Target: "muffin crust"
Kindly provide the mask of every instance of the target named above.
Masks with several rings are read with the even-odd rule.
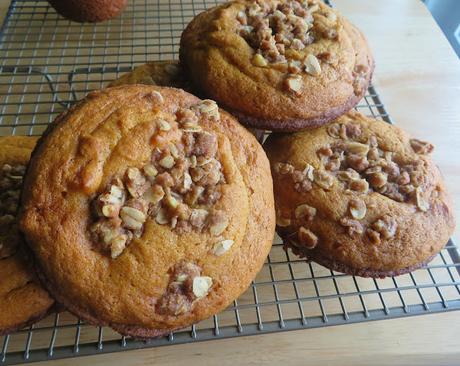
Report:
[[[280,1],[234,1],[218,6],[200,14],[188,25],[181,38],[180,58],[195,87],[206,96],[216,100],[233,113],[244,123],[252,127],[281,131],[292,131],[321,125],[348,111],[362,98],[371,78],[374,67],[374,62],[364,36],[342,16],[319,1],[284,0]]]
[[[175,211],[167,211],[166,220],[157,220],[158,211],[150,205],[140,232],[133,235],[119,255],[113,255],[111,237],[91,235],[90,227],[98,220],[117,220],[117,218],[96,216],[93,203],[109,189],[114,179],[124,177],[129,166],[141,170],[150,162],[159,170],[154,181],[164,187],[164,173],[177,167],[181,151],[172,169],[164,155],[152,157],[153,153],[184,129],[181,110],[204,104],[198,98],[178,89],[136,85],[129,85],[93,92],[82,102],[58,118],[40,142],[33,155],[24,190],[21,226],[37,259],[42,276],[50,292],[74,313],[93,324],[108,325],[123,334],[139,337],[158,336],[201,320],[221,310],[245,290],[261,267],[270,249],[275,225],[272,186],[268,162],[263,151],[253,137],[224,111],[218,111],[219,121],[206,113],[198,115],[198,124],[203,133],[217,137],[217,159],[221,165],[224,178],[220,197],[208,207],[211,213],[201,230],[180,231],[180,214],[174,226]],[[216,210],[222,212],[227,220],[225,228],[213,231]],[[164,131],[159,130],[159,117],[169,120],[171,129]],[[169,195],[182,203],[186,198],[176,195],[175,186],[170,186]],[[122,219],[121,230],[134,230]],[[171,203],[165,196],[161,208]],[[222,241],[233,240],[232,246]]]
[[[277,230],[286,245],[299,255],[318,262],[331,269],[361,276],[380,277],[401,274],[416,269],[428,261],[443,248],[452,233],[455,226],[450,199],[438,169],[429,156],[434,147],[430,144],[410,137],[398,127],[366,117],[356,112],[351,112],[326,126],[290,135],[271,135],[265,146],[272,167],[277,215]]]

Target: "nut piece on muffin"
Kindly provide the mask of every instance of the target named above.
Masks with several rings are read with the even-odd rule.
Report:
[[[66,18],[80,23],[87,22],[101,22],[116,17],[124,10],[127,5],[128,0],[48,0],[51,6],[61,15]]]
[[[381,121],[368,118],[356,112],[350,112],[326,126],[289,135],[271,135],[266,142],[265,148],[270,160],[273,173],[278,232],[287,247],[297,254],[317,262],[333,270],[366,277],[382,277],[402,274],[418,268],[429,261],[445,246],[455,226],[451,202],[438,169],[429,156],[434,146],[424,141],[412,138],[399,128]]]
[[[127,85],[90,93],[86,99],[59,117],[42,138],[32,157],[24,188],[21,224],[29,245],[33,251],[41,274],[50,292],[72,312],[93,324],[110,326],[121,333],[138,337],[155,337],[188,326],[221,311],[245,290],[260,269],[271,247],[275,225],[275,216],[271,175],[268,160],[261,146],[233,117],[218,108],[215,102],[198,98],[179,89],[139,85]]]
[[[251,127],[279,131],[294,131],[321,125],[352,109],[364,95],[370,81],[375,64],[363,34],[337,12],[318,0],[243,0],[229,2],[206,11],[195,17],[182,34],[180,52],[180,58],[195,87],[206,96],[216,100],[229,111],[237,116],[241,122]]]
[[[0,137],[0,264],[0,335],[12,332],[40,320],[51,311],[54,301],[40,285],[28,256],[24,250],[16,219],[23,178],[30,155],[38,138],[22,136],[10,136],[8,137]]]

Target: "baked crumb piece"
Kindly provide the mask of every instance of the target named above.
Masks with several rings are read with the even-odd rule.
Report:
[[[201,276],[202,268],[193,263],[179,262],[172,270],[169,276],[169,282],[166,291],[156,304],[156,309],[158,313],[176,316],[189,312],[192,308],[195,302],[207,296],[213,285],[213,280],[209,276]]]

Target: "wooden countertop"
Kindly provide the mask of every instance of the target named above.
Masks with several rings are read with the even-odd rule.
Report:
[[[460,217],[460,105],[460,62],[439,28],[420,0],[334,0],[336,7],[362,29],[369,41],[377,63],[374,81],[384,103],[396,123],[420,138],[426,138],[436,145],[434,156],[444,175],[449,189],[456,204],[456,218]],[[96,365],[122,364],[131,365],[185,365],[218,364],[222,365],[257,364],[310,365],[367,365],[371,364],[388,365],[449,365],[458,364],[460,357],[460,311],[425,316],[271,334],[165,347],[41,363],[36,365],[76,365],[82,363]],[[0,17],[4,16],[10,0],[0,0]],[[458,228],[453,239],[458,242],[460,232]]]

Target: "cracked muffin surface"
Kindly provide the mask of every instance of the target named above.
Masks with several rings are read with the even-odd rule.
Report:
[[[195,88],[205,95],[217,101],[239,118],[241,122],[252,127],[281,131],[293,131],[324,124],[351,109],[363,96],[372,76],[374,62],[366,41],[361,32],[336,11],[317,0],[281,0],[259,1],[249,0],[245,1],[232,1],[208,10],[195,17],[182,34],[180,52],[181,63],[187,71]]]
[[[86,99],[59,117],[46,133],[33,154],[25,185],[21,223],[25,236],[37,259],[41,274],[50,292],[71,311],[94,324],[111,326],[123,334],[141,337],[159,336],[209,317],[225,307],[246,289],[262,265],[271,247],[275,223],[272,185],[268,161],[263,150],[251,134],[212,101],[199,99],[179,89],[137,85],[127,85],[90,93]]]
[[[45,290],[40,285],[35,275],[34,269],[29,257],[23,249],[23,243],[18,227],[16,217],[23,178],[30,155],[38,138],[25,136],[10,136],[8,137],[0,137],[0,244],[0,334],[5,334],[21,328],[41,319],[51,310],[54,302]]]
[[[264,146],[270,159],[273,174],[277,222],[277,231],[286,245],[299,255],[315,261],[333,270],[362,276],[379,277],[402,274],[417,268],[427,262],[443,248],[452,233],[455,226],[451,202],[440,173],[429,155],[434,148],[430,143],[410,137],[400,128],[378,120],[368,118],[356,112],[350,112],[326,126],[289,135],[271,135]]]

